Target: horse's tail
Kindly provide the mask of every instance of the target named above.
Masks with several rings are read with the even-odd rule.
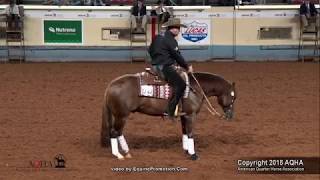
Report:
[[[111,110],[108,105],[106,99],[105,97],[105,99],[102,112],[102,118],[101,133],[100,142],[102,147],[109,147],[110,145],[110,124],[112,121],[113,116]]]

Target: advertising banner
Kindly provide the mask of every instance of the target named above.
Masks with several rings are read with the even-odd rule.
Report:
[[[82,21],[80,20],[44,20],[43,24],[44,38],[44,43],[66,43],[68,44],[73,43],[71,44],[78,43],[82,43]]]
[[[188,27],[186,28],[181,28],[181,33],[178,40],[179,45],[210,45],[210,43],[211,25],[210,19],[181,19],[182,23],[186,25]]]

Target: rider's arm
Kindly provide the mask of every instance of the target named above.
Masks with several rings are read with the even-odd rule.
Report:
[[[173,44],[175,43],[171,43],[167,41],[166,42],[166,43],[168,46],[169,51],[171,55],[181,67],[185,68],[188,72],[189,68],[189,67],[182,55],[181,55],[177,45]]]

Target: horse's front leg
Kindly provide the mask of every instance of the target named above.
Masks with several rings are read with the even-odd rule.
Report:
[[[198,155],[195,152],[194,140],[193,138],[192,125],[195,118],[195,115],[191,115],[189,116],[183,116],[181,117],[182,131],[183,134],[182,139],[183,149],[189,154],[191,159],[193,160],[197,160],[198,159]]]
[[[182,147],[185,153],[187,154],[188,152],[188,138],[186,128],[186,123],[187,119],[186,116],[181,116],[181,120],[182,136]]]

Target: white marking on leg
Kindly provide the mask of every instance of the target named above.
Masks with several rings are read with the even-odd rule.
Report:
[[[188,150],[188,136],[185,134],[183,134],[182,139],[183,150]]]
[[[195,154],[194,145],[194,139],[192,138],[188,138],[188,154],[192,155]]]
[[[231,91],[231,96],[234,97],[235,95],[234,91]]]
[[[117,138],[111,138],[111,142],[112,154],[117,157],[117,158],[121,160],[125,158],[120,154],[118,147],[118,143]]]
[[[122,134],[121,136],[118,137],[118,139],[120,146],[123,151],[123,152],[127,154],[129,152],[129,148],[125,138]]]

